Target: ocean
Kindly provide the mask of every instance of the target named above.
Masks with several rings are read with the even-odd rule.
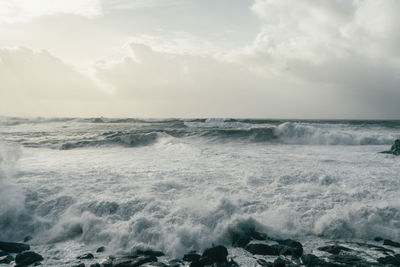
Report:
[[[214,245],[224,245],[237,263],[243,266],[258,266],[254,255],[232,245],[234,234],[254,230],[264,233],[273,238],[292,238],[302,243],[305,252],[322,255],[317,249],[322,244],[338,243],[347,244],[373,242],[375,236],[400,241],[400,158],[393,155],[377,153],[389,149],[395,139],[400,139],[400,121],[216,119],[119,119],[97,118],[20,118],[0,117],[0,240],[21,242],[29,235],[32,249],[42,255],[44,266],[72,266],[79,254],[96,251],[102,245],[107,250],[86,263],[100,262],[110,255],[128,254],[138,248],[162,251],[166,255],[159,260],[166,262],[192,251],[200,252]]]

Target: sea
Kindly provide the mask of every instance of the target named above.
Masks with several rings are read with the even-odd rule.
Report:
[[[206,248],[216,245],[225,245],[233,259],[242,266],[258,266],[255,257],[246,251],[232,246],[232,239],[235,233],[254,229],[274,238],[290,238],[303,243],[305,253],[318,254],[317,247],[323,244],[339,242],[370,242],[375,236],[400,241],[400,157],[379,152],[389,150],[395,139],[400,139],[400,121],[336,120],[284,120],[219,118],[199,119],[61,118],[22,118],[0,117],[0,240],[22,242],[27,236],[32,249],[42,255],[44,266],[71,266],[80,254],[94,251],[102,245],[106,250],[90,262],[100,262],[109,255],[127,254],[136,249],[150,249],[165,252],[162,261],[179,258],[190,251],[202,252]]]

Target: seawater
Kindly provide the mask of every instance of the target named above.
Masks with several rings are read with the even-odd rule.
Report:
[[[255,229],[276,238],[293,238],[303,243],[306,252],[313,252],[319,244],[328,240],[370,240],[377,236],[400,241],[400,158],[378,152],[388,150],[395,139],[400,138],[400,121],[325,121],[210,119],[164,120],[67,118],[49,119],[4,118],[0,119],[0,240],[21,242],[25,236],[32,236],[31,246],[45,258],[44,266],[61,266],[71,264],[77,255],[105,246],[107,254],[127,253],[137,248],[149,248],[164,251],[170,260],[192,250],[200,251],[214,244],[226,245],[241,263],[251,261],[250,255],[231,248],[233,233]]]

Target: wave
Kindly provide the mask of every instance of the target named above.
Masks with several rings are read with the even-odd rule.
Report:
[[[84,140],[72,142],[63,143],[60,147],[61,150],[67,150],[77,148],[89,147],[93,147],[107,145],[119,145],[127,147],[134,147],[145,146],[153,144],[162,136],[167,135],[162,133],[157,132],[143,133],[119,133],[109,132],[104,134],[105,138],[89,140]]]

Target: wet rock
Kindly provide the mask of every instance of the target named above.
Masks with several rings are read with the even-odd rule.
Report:
[[[251,238],[247,236],[235,236],[232,240],[232,246],[235,247],[239,247],[244,248],[251,240]]]
[[[92,259],[94,258],[93,254],[89,253],[84,253],[86,254],[83,254],[79,256],[75,257],[78,259]]]
[[[279,257],[274,261],[272,266],[275,267],[286,267],[297,266],[293,264],[288,260],[284,258]]]
[[[140,255],[145,255],[158,257],[166,255],[161,251],[147,250],[136,250],[135,254]]]
[[[301,256],[303,253],[303,247],[301,243],[297,241],[289,239],[285,240],[278,240],[276,241],[280,244],[277,246],[272,246],[275,247],[279,252],[279,254],[284,255],[291,255],[297,258],[301,257]]]
[[[32,241],[32,237],[30,236],[26,236],[23,241],[26,242],[30,241],[31,239]]]
[[[376,237],[375,236],[374,241],[378,242],[383,241],[383,238],[381,237]]]
[[[363,261],[362,258],[359,257],[354,255],[332,255],[328,257],[328,258],[334,262],[350,265],[355,265],[362,262]]]
[[[270,246],[266,244],[258,243],[255,243],[247,245],[245,249],[251,253],[253,254],[260,255],[279,255],[279,251],[276,247]]]
[[[372,249],[375,249],[373,250],[378,251],[388,255],[390,253],[394,254],[394,251],[390,249],[380,246],[378,246],[371,244],[365,243],[361,243],[357,242],[358,243],[354,243],[360,246],[365,247]]]
[[[38,262],[43,260],[43,257],[40,255],[34,252],[30,251],[26,251],[21,253],[16,256],[15,261],[17,265],[28,265],[33,263]]]
[[[170,267],[170,265],[167,265],[161,262],[154,262],[150,263],[147,263],[141,266],[144,267]],[[179,266],[181,265],[177,265],[177,267]]]
[[[199,261],[199,260],[201,256],[202,255],[200,255],[196,253],[187,253],[189,254],[185,254],[183,258],[183,261],[193,262],[194,261]]]
[[[107,259],[99,265],[102,267],[112,267],[113,265],[113,259],[111,258],[109,258]]]
[[[100,267],[102,266],[98,263],[93,263],[95,264],[91,264],[90,267]]]
[[[105,248],[106,247],[103,246],[99,247],[96,251],[96,253],[101,253],[105,251]]]
[[[222,246],[217,246],[215,247],[209,248],[204,251],[202,257],[203,258],[207,258],[212,262],[210,263],[219,262],[226,262],[227,260],[228,251],[227,251],[226,247]]]
[[[307,266],[322,266],[326,264],[326,261],[322,259],[321,259],[316,256],[312,254],[304,254],[306,255],[302,255],[301,258],[302,263]]]
[[[181,262],[182,263],[180,260],[176,259],[169,261],[168,266],[169,267],[177,267],[181,266]]]
[[[152,256],[140,256],[136,258],[122,258],[116,259],[112,261],[112,267],[135,267],[140,266],[146,263],[153,262],[157,262],[157,258],[156,257],[151,255]],[[104,262],[103,264],[100,266],[103,266]]]
[[[77,264],[71,266],[73,267],[85,267],[85,264],[83,263],[79,263]]]
[[[377,259],[378,262],[385,265],[391,265],[389,264],[396,266],[400,266],[400,254],[395,254],[394,256],[390,256],[382,257]]]
[[[5,256],[1,256],[0,259],[0,264],[8,264],[12,262],[13,260],[14,262],[14,258],[10,255],[3,255]]]
[[[400,243],[392,241],[393,240],[385,239],[383,245],[386,245],[394,247],[400,248]]]
[[[5,242],[0,241],[0,249],[5,252],[8,253],[19,253],[30,249],[30,246],[26,244],[21,243]]]
[[[193,261],[195,262],[191,262],[189,266],[190,267],[204,267],[204,264],[199,262],[200,261]]]
[[[318,250],[327,252],[331,254],[337,255],[342,251],[353,251],[349,248],[338,245],[331,245],[329,246],[319,247]]]
[[[36,262],[32,265],[35,266],[39,266],[43,264],[40,262]]]
[[[400,155],[400,139],[396,139],[394,143],[389,151],[380,152],[383,153],[392,154],[397,156]]]
[[[0,257],[2,256],[9,255],[7,253],[1,250],[0,251]]]
[[[272,262],[268,262],[263,259],[257,259],[257,263],[262,266],[265,267],[273,267],[273,263]]]

